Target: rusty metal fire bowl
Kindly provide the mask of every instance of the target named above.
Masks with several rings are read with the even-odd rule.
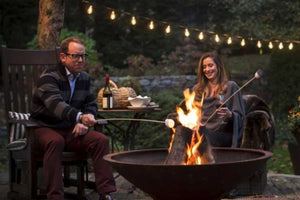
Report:
[[[124,152],[114,153],[106,155],[104,159],[110,163],[116,171],[137,187],[150,195],[154,200],[216,200],[220,199],[226,194],[236,187],[240,183],[246,180],[258,170],[264,167],[267,161],[273,153],[261,150],[237,148],[213,148],[213,154],[217,163],[212,164],[194,165],[163,165],[168,154],[167,149],[161,149],[139,150]]]

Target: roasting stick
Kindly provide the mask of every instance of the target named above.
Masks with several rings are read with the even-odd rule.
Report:
[[[149,122],[165,124],[167,127],[172,128],[175,126],[175,121],[171,119],[167,119],[164,121],[155,120],[147,119],[143,119],[125,118],[108,118],[106,119],[98,119],[97,121],[98,123],[106,121],[136,121]],[[223,106],[226,103],[241,90],[251,82],[255,79],[259,79],[263,74],[263,70],[259,70],[255,73],[254,77],[249,80],[242,86],[237,90],[220,105],[210,116],[205,122],[204,124],[200,124],[201,126],[205,126],[210,119],[216,114],[217,110]]]
[[[142,119],[126,118],[107,118],[105,119],[98,119],[97,122],[108,121],[140,121],[147,122],[160,123],[165,124],[165,121],[154,120],[148,119]]]
[[[215,115],[218,110],[219,109],[225,104],[234,96],[246,86],[255,79],[259,79],[263,74],[263,71],[259,69],[259,70],[256,71],[255,75],[242,86],[237,90],[229,97],[223,102],[222,103],[209,117],[205,122],[204,124],[201,124],[201,126],[205,126],[210,119]]]

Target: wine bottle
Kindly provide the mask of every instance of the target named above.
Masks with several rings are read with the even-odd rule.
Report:
[[[103,92],[103,100],[102,105],[103,109],[112,109],[113,107],[113,96],[110,86],[109,80],[109,76],[110,75],[106,74],[105,79],[105,86]]]

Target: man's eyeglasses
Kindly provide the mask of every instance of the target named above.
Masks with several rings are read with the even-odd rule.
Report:
[[[81,56],[82,60],[83,60],[87,59],[85,58],[88,57],[88,54],[73,54],[65,53],[66,55],[71,57],[73,61],[78,61]]]

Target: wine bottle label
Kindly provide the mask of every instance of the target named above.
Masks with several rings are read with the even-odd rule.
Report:
[[[102,107],[105,109],[112,109],[113,107],[113,98],[111,97],[103,97],[102,103]]]
[[[113,96],[109,97],[109,106],[108,106],[111,110],[113,107],[113,97],[111,97]]]
[[[108,108],[108,97],[103,97],[102,104],[103,109],[104,108]]]

